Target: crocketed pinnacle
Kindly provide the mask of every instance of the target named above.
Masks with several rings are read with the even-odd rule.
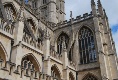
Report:
[[[91,0],[91,5],[95,5],[95,1],[93,0]]]
[[[98,0],[98,5],[99,7],[102,6],[101,2],[102,1]]]

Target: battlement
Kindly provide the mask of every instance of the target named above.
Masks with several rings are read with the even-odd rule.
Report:
[[[93,17],[93,15],[91,11],[90,13],[86,13],[82,15],[77,16],[76,18],[71,18],[73,19],[66,20],[62,22],[60,22],[53,26],[53,28],[60,27],[62,27],[66,25],[70,25],[77,22],[80,22],[89,18]]]

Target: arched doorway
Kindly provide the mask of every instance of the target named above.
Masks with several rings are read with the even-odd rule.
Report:
[[[56,65],[55,65],[51,67],[51,75],[53,78],[53,80],[61,80],[60,72],[57,67]]]

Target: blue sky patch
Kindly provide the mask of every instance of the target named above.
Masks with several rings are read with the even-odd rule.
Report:
[[[112,33],[116,33],[118,29],[118,24],[117,24],[115,25],[114,25],[111,27]]]

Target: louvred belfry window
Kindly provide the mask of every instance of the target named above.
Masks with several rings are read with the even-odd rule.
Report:
[[[88,28],[86,27],[82,27],[79,32],[78,41],[79,39],[78,43],[79,41],[79,46],[80,60],[80,64],[84,64],[91,63],[96,61],[96,52],[94,38],[93,32]]]
[[[4,6],[7,17],[7,19],[13,22],[15,21],[16,15],[15,11],[12,5],[11,4],[7,4]]]

